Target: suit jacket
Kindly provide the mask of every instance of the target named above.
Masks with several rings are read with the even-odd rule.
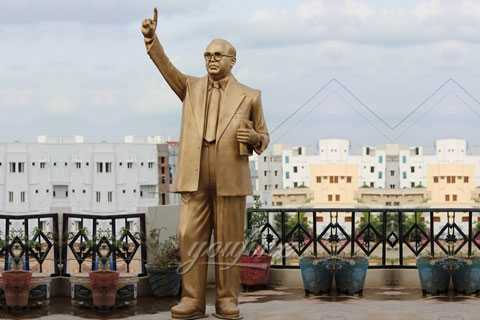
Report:
[[[258,155],[268,146],[269,136],[262,108],[260,91],[252,89],[239,83],[234,77],[230,76],[226,88],[223,90],[216,133],[216,140],[217,160],[216,173],[217,195],[224,196],[244,196],[252,193],[248,155],[240,156],[239,143],[236,138],[236,132],[242,122],[250,124],[260,138],[260,143],[256,146],[250,146]],[[178,161],[174,184],[174,192],[192,192],[198,189],[201,155],[206,113],[208,75],[200,78],[186,75],[175,68],[166,55],[157,37],[155,37],[154,41],[147,45],[147,52],[169,85],[183,103]]]

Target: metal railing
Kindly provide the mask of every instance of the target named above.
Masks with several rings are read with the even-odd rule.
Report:
[[[145,264],[147,260],[147,252],[145,240],[146,235],[145,214],[106,215],[63,214],[63,235],[62,262],[63,274],[67,276],[73,273],[78,273],[84,271],[97,270],[100,257],[106,257],[111,270],[115,270],[142,275],[146,273]]]
[[[272,256],[272,266],[278,268],[298,268],[299,259],[304,256],[344,255],[348,256],[361,255],[369,257],[369,267],[386,269],[403,268],[415,268],[415,258],[420,255],[438,256],[443,255],[458,255],[469,256],[477,254],[480,248],[480,208],[403,209],[383,208],[379,209],[343,208],[252,208],[247,210],[247,229],[252,238],[264,251]]]
[[[43,273],[49,273],[53,276],[61,274],[58,265],[59,258],[58,223],[58,214],[41,214],[37,215],[0,215],[0,259],[3,259],[3,270],[9,270],[13,267],[14,257],[18,257],[22,269]]]

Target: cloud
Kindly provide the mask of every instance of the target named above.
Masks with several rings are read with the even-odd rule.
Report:
[[[105,24],[119,24],[134,21],[141,21],[143,18],[151,16],[155,5],[159,10],[159,14],[164,16],[175,15],[182,15],[202,11],[209,7],[211,0],[204,0],[200,1],[194,0],[164,0],[160,1],[156,0],[87,0],[75,1],[53,0],[32,1],[28,0],[3,0],[0,12],[0,21],[4,24],[17,24],[53,22],[71,22]]]

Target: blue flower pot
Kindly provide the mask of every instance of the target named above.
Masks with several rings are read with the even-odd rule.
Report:
[[[173,296],[178,296],[180,292],[181,280],[181,276],[176,268],[168,268],[164,269],[146,265],[146,271],[147,269],[149,283],[153,294],[158,297]]]
[[[453,285],[456,292],[467,294],[472,294],[480,291],[480,257],[473,257],[473,258],[458,260],[458,266],[452,274]]]
[[[362,295],[365,282],[367,272],[368,268],[368,259],[364,257],[354,257],[349,259],[337,258],[335,264],[335,280],[337,292],[340,293],[352,295],[357,293]]]
[[[450,280],[450,274],[445,264],[444,260],[436,260],[430,257],[419,257],[416,261],[418,271],[422,289],[423,294],[437,294],[449,292],[448,291]]]
[[[303,257],[300,261],[300,268],[305,291],[305,293],[307,296],[311,293],[316,294],[329,293],[332,287],[333,275],[330,259],[318,259],[311,257]]]

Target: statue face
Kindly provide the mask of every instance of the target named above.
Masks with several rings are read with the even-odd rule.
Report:
[[[207,72],[213,79],[218,80],[223,78],[229,75],[235,63],[236,59],[232,54],[232,50],[228,44],[222,41],[218,41],[214,40],[209,45],[206,50],[204,54]]]

